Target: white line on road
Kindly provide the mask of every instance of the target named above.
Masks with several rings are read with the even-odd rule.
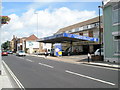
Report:
[[[28,59],[26,59],[26,61],[33,62],[32,60]]]
[[[50,68],[54,68],[54,67],[46,64],[40,63],[39,64]]]
[[[4,61],[2,61],[4,65],[5,66],[12,77],[17,84],[18,86],[21,90],[25,90],[24,86],[20,83],[22,82],[20,82],[12,71]]]
[[[65,70],[65,72],[79,76],[93,80],[97,81],[111,85],[115,85],[115,84],[110,82],[98,79],[88,76],[76,73],[71,71]]]
[[[21,59],[25,59],[23,57],[19,57]]]

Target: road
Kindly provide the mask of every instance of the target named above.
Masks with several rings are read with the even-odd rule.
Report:
[[[15,75],[21,83],[25,88],[117,88],[118,86],[118,71],[113,69],[102,68],[89,66],[87,65],[79,64],[74,64],[62,62],[51,60],[46,59],[38,57],[29,56],[23,57],[19,57],[14,55],[10,55],[8,56],[4,56],[3,59]]]

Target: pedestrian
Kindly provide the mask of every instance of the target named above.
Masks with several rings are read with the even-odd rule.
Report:
[[[89,52],[88,54],[88,63],[89,63],[91,58],[91,54]]]
[[[47,54],[47,49],[45,49],[45,57],[47,57],[48,53]]]

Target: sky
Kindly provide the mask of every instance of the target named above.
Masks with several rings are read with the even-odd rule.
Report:
[[[4,42],[12,39],[13,35],[17,36],[19,38],[23,37],[27,37],[33,34],[34,34],[40,38],[41,38],[53,35],[56,32],[60,29],[68,26],[74,24],[90,19],[98,16],[98,6],[102,4],[101,3],[100,1],[94,2],[96,1],[88,2],[67,2],[69,1],[61,2],[57,2],[53,1],[49,2],[37,2],[39,1],[32,2],[34,1],[27,2],[21,1],[23,2],[15,2],[11,1],[7,2],[3,1],[5,2],[2,2],[2,15],[5,16],[9,16],[11,19],[9,23],[8,21],[8,24],[2,26],[2,42]]]

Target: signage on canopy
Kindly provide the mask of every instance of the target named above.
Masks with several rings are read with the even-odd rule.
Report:
[[[84,36],[74,34],[66,33],[61,33],[63,34],[59,34],[47,37],[43,38],[43,40],[48,40],[61,37],[65,37],[79,39],[89,41],[91,41],[98,42],[98,38],[96,38]]]

